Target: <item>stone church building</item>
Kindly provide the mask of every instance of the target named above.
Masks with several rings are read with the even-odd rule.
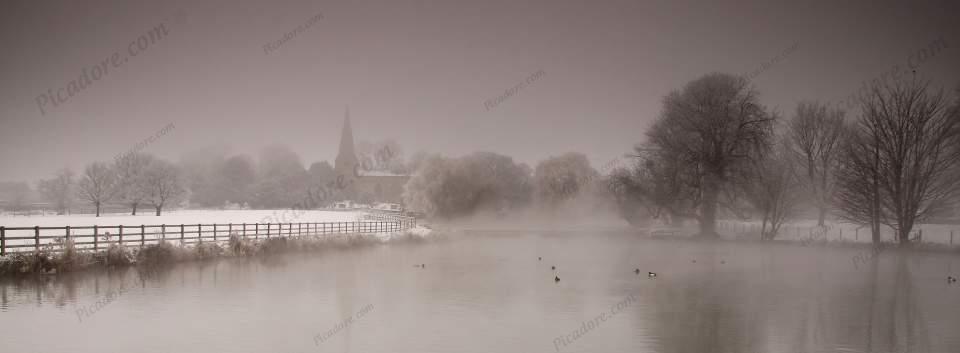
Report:
[[[350,118],[349,109],[347,109],[342,129],[338,154],[335,160],[334,169],[338,177],[342,177],[347,187],[347,195],[353,195],[353,201],[370,202],[376,203],[380,202],[402,204],[402,196],[405,184],[410,179],[410,175],[399,175],[384,171],[363,171],[356,155]]]

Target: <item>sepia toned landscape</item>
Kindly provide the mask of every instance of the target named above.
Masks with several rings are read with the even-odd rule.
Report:
[[[39,1],[9,0],[0,7],[0,207],[0,352],[491,352],[944,353],[960,351],[960,30],[960,2],[924,1],[470,1]]]

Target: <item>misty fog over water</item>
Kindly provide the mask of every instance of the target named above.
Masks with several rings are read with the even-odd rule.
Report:
[[[956,305],[960,287],[949,285],[929,273],[960,268],[960,259],[949,255],[880,253],[876,266],[854,267],[850,259],[860,250],[763,244],[748,245],[713,242],[644,240],[622,233],[479,233],[422,244],[403,244],[326,252],[321,256],[291,255],[275,258],[186,264],[155,272],[127,270],[75,274],[55,281],[4,281],[0,286],[2,315],[6,331],[0,340],[5,351],[102,351],[101,340],[109,340],[113,351],[166,352],[316,352],[413,352],[436,351],[481,352],[950,352],[960,349],[960,308]],[[89,315],[78,315],[77,308],[93,305],[109,296],[116,297]],[[40,327],[58,337],[57,341],[31,335]],[[648,278],[647,272],[657,272],[656,279]]]
[[[0,12],[0,352],[359,352],[960,353],[960,35],[960,0],[281,0],[2,0]]]

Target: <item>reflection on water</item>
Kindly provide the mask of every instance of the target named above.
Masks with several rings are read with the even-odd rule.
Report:
[[[945,277],[960,267],[957,255],[886,252],[859,267],[851,263],[858,250],[781,245],[648,240],[629,235],[500,233],[424,244],[401,244],[260,259],[238,259],[182,264],[151,271],[133,269],[94,271],[51,278],[0,281],[0,346],[4,352],[46,351],[245,352],[507,352],[556,351],[555,339],[575,331],[630,295],[637,301],[558,349],[562,352],[960,352],[960,285],[946,283]],[[317,346],[314,339],[363,309],[373,307],[362,320],[353,320]],[[102,304],[93,313],[78,321],[77,309]],[[647,279],[645,271],[658,272],[658,279]]]

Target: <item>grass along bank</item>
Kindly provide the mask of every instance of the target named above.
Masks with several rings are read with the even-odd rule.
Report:
[[[132,266],[155,267],[180,262],[216,259],[226,257],[257,257],[299,252],[316,252],[328,250],[345,249],[387,243],[417,243],[439,238],[433,235],[429,229],[419,227],[389,235],[371,234],[316,235],[297,237],[280,237],[261,239],[251,239],[232,234],[227,241],[192,244],[182,244],[178,241],[165,241],[140,247],[122,247],[114,244],[101,251],[79,251],[71,239],[46,245],[38,251],[13,253],[0,257],[0,276],[49,275],[101,267],[119,267]]]

